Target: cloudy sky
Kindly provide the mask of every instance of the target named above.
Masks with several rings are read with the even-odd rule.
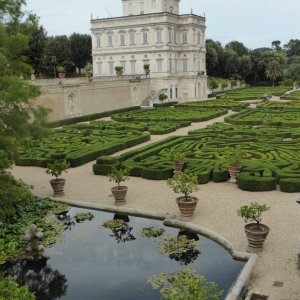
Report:
[[[283,44],[292,39],[300,39],[300,0],[254,0],[250,1],[246,0],[181,0],[180,7],[180,13],[189,13],[192,7],[194,13],[200,15],[205,15],[207,19],[207,38],[211,38],[225,44],[233,40],[237,40],[243,42],[247,47],[252,49],[260,47],[269,46],[273,40],[280,40]],[[106,18],[110,13],[113,17],[122,16],[122,0],[27,0],[27,5],[26,9],[35,13],[40,17],[40,22],[46,29],[49,35],[60,35],[64,34],[69,35],[74,32],[83,33],[89,33],[89,21],[92,13],[93,17]]]

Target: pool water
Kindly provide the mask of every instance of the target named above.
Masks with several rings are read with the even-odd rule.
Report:
[[[128,225],[125,230],[113,231],[102,226],[105,221],[120,217],[110,213],[75,208],[71,208],[68,215],[73,216],[78,212],[91,212],[94,216],[94,220],[81,223],[72,222],[65,232],[63,241],[51,247],[46,249],[44,258],[38,261],[21,260],[17,262],[0,266],[0,271],[11,275],[21,285],[27,284],[40,300],[56,299],[121,300],[160,299],[159,290],[154,290],[147,281],[147,277],[161,272],[168,273],[177,272],[188,267],[194,268],[197,274],[205,276],[208,281],[216,282],[219,288],[224,290],[223,299],[246,262],[235,261],[228,252],[216,243],[199,235],[191,234],[199,238],[199,248],[184,255],[166,255],[160,253],[158,242],[153,238],[141,237],[142,228],[151,226],[164,227],[165,235],[174,235],[183,234],[177,229],[163,226],[161,221],[129,216],[125,216]]]

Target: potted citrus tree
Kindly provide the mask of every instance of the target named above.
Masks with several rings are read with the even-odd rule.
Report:
[[[123,72],[123,66],[116,66],[115,69],[117,76],[122,76]]]
[[[112,192],[112,193],[115,199],[115,203],[118,205],[121,205],[126,203],[126,195],[128,190],[128,186],[121,186],[120,184],[130,178],[128,177],[129,173],[129,169],[127,168],[119,168],[113,167],[111,171],[107,176],[108,177],[110,182],[112,181],[116,183],[118,185],[111,188]]]
[[[70,166],[70,164],[65,160],[57,160],[52,163],[48,163],[46,173],[51,175],[55,177],[55,179],[50,180],[50,183],[54,191],[54,195],[63,195],[64,193],[64,188],[66,180],[67,179],[59,178],[63,172],[68,172],[66,171]]]
[[[170,159],[173,163],[173,169],[175,172],[180,171],[181,171],[184,165],[184,154],[173,149],[171,151],[170,149],[169,156]]]
[[[86,76],[88,79],[89,81],[90,79],[91,78],[93,74],[92,73],[92,65],[91,64],[87,64],[85,67]]]
[[[60,65],[56,67],[56,69],[58,73],[60,79],[64,79],[65,77],[65,67],[64,67]]]
[[[243,152],[241,149],[237,149],[237,150],[233,152],[229,158],[228,170],[230,175],[230,182],[232,183],[236,183],[236,179],[240,172],[242,168],[242,164],[241,166],[242,160]]]
[[[197,191],[198,189],[198,185],[197,176],[193,174],[189,173],[180,172],[176,172],[174,176],[167,181],[168,186],[171,187],[174,192],[178,194],[182,194],[185,196],[179,196],[176,200],[178,206],[182,217],[192,217],[198,202],[198,198],[191,196],[192,192]]]
[[[246,224],[244,228],[248,241],[248,246],[255,248],[261,248],[270,230],[270,228],[266,225],[261,223],[261,219],[262,213],[267,211],[271,208],[264,204],[259,204],[258,202],[254,202],[249,205],[242,206],[237,212],[238,216],[242,217],[246,223],[250,221],[256,223],[250,223]]]
[[[150,64],[144,64],[144,69],[146,76],[149,76],[150,74]]]

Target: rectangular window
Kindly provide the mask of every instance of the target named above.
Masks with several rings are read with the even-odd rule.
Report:
[[[202,44],[201,43],[201,36],[199,31],[198,36],[198,45]]]
[[[177,74],[178,70],[178,62],[179,61],[175,60],[175,71]]]
[[[199,60],[198,62],[198,70],[200,73],[201,69],[201,64]]]
[[[125,38],[124,34],[121,34],[120,37],[120,45],[123,46],[125,45]]]
[[[187,32],[183,32],[182,35],[182,43],[187,43],[188,41],[188,39]]]
[[[189,61],[185,60],[183,62],[183,72],[188,72],[188,62]]]
[[[156,8],[156,0],[152,0],[151,5],[151,7],[154,11]]]
[[[109,73],[110,75],[114,75],[114,62],[109,62]]]
[[[175,31],[174,33],[174,42],[176,45],[177,41],[177,35]]]
[[[128,6],[128,12],[130,15],[133,11],[133,3],[129,3]]]
[[[133,45],[135,44],[135,34],[134,33],[130,33],[130,44]]]
[[[147,44],[148,42],[148,36],[147,32],[144,32],[143,35],[143,44]]]
[[[98,75],[102,75],[103,73],[103,66],[102,68],[103,64],[102,62],[98,62],[97,65],[97,67]]]
[[[108,35],[108,46],[111,47],[113,46],[113,40],[112,35]]]
[[[172,43],[172,31],[169,31],[169,43]]]
[[[145,7],[144,2],[140,2],[140,14],[144,14]]]
[[[135,61],[131,61],[130,63],[131,67],[131,74],[136,74],[136,62]]]
[[[126,74],[126,62],[124,61],[122,62],[121,63],[122,68],[123,66],[123,73]]]
[[[101,47],[101,36],[97,36],[96,39],[96,43],[97,47]]]
[[[162,41],[162,32],[161,31],[157,31],[157,43],[161,43]]]
[[[172,60],[169,60],[169,72],[173,72],[173,69]]]
[[[163,61],[162,60],[158,60],[157,63],[157,70],[158,72],[162,72],[163,66]]]

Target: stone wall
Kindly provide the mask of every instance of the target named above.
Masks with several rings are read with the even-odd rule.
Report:
[[[85,78],[81,79],[71,79],[59,81],[60,80],[37,80],[31,83],[41,87],[42,94],[37,100],[37,104],[50,108],[52,110],[49,116],[49,121],[53,121],[77,116],[90,114],[133,106],[141,105],[142,101],[150,95],[150,79],[133,80],[125,77],[121,79],[116,77],[112,79],[101,80],[89,82]]]

